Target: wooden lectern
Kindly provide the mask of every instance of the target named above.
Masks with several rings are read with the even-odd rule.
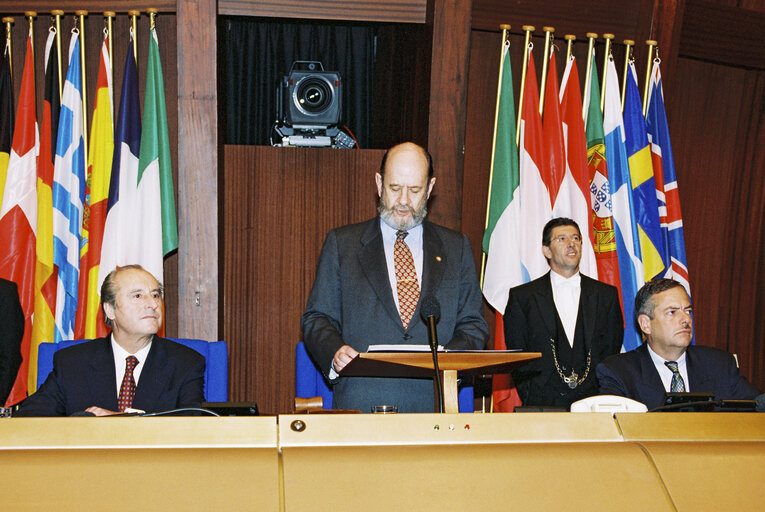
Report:
[[[520,352],[477,351],[473,352],[438,352],[438,363],[442,381],[445,413],[459,413],[457,383],[458,375],[468,375],[472,376],[503,373],[507,373],[531,360],[542,357],[540,352]],[[431,351],[419,351],[415,352],[372,352],[362,353],[348,364],[339,374],[343,376],[407,378],[432,378],[434,366]]]

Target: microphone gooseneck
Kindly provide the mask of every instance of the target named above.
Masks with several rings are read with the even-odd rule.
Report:
[[[438,348],[438,344],[436,324],[440,318],[440,304],[434,296],[427,296],[422,299],[420,306],[420,313],[427,326],[428,332],[428,340],[433,358],[434,374],[434,385],[438,399],[439,412],[444,413],[444,406],[443,389],[437,354]]]

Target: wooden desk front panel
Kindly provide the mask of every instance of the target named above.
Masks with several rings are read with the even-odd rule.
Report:
[[[279,468],[275,417],[267,418],[60,418],[38,419],[15,418],[0,421],[0,467],[5,468],[4,478],[0,479],[0,498],[3,510],[126,510],[279,510]]]
[[[649,459],[637,444],[622,442],[610,414],[530,414],[460,415],[386,415],[280,416],[279,423],[286,511],[339,510],[399,510],[416,511],[439,510],[500,510],[514,508],[521,510],[672,510],[671,504]],[[304,422],[305,429],[299,433],[291,428],[296,420]]]

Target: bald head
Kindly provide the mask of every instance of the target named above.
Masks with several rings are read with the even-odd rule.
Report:
[[[389,149],[383,158],[379,172],[375,176],[377,189],[379,198],[378,211],[383,221],[395,229],[406,231],[420,224],[427,214],[426,204],[436,180],[433,176],[432,161],[427,151],[423,148],[411,142],[407,142],[395,146]]]

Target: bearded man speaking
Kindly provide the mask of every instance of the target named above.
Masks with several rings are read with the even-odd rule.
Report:
[[[333,386],[333,408],[369,411],[376,405],[395,405],[399,412],[434,412],[433,381],[426,379],[345,377],[337,375],[349,362],[374,344],[428,345],[427,328],[419,316],[420,297],[435,297],[441,305],[441,316],[437,328],[438,339],[449,349],[483,349],[488,339],[488,328],[483,316],[483,304],[472,251],[465,235],[426,221],[427,203],[435,183],[431,156],[425,149],[413,143],[403,143],[388,149],[375,178],[379,199],[378,210],[379,216],[364,222],[332,229],[327,236],[320,255],[315,279],[301,322],[303,338],[310,355]]]

